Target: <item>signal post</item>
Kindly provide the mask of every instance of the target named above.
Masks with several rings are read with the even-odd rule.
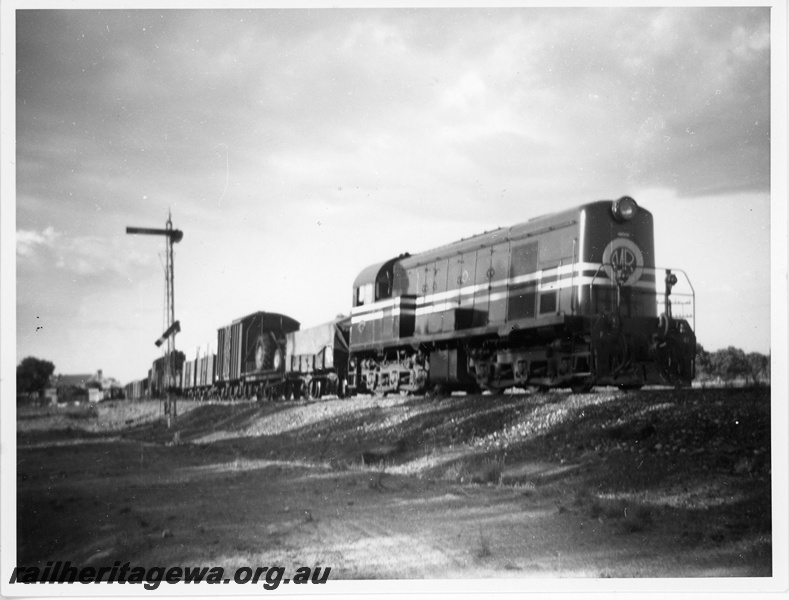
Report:
[[[165,229],[158,229],[134,227],[126,227],[126,234],[162,235],[166,237],[166,246],[167,260],[165,272],[166,294],[166,331],[154,342],[158,348],[166,341],[167,345],[165,367],[165,395],[166,401],[168,429],[176,427],[177,418],[176,397],[170,393],[170,388],[174,386],[176,370],[175,365],[175,336],[180,330],[180,322],[175,320],[174,301],[174,266],[173,245],[183,239],[183,232],[173,228],[171,214],[169,214]],[[179,433],[175,430],[173,440],[176,445],[179,441]]]

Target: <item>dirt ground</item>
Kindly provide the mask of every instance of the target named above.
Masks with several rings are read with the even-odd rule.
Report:
[[[42,567],[49,561],[68,560],[77,565],[112,565],[115,560],[140,565],[282,566],[293,571],[302,566],[331,566],[331,579],[743,577],[772,575],[770,424],[770,389],[603,391],[581,395],[562,393],[459,396],[438,399],[407,397],[336,399],[307,402],[213,404],[178,403],[180,444],[174,446],[157,402],[18,410],[17,468],[17,564]]]

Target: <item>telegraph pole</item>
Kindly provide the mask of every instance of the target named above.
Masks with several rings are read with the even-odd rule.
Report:
[[[126,227],[126,234],[163,235],[166,239],[166,249],[167,259],[165,273],[166,295],[166,330],[155,343],[157,347],[167,341],[164,382],[167,412],[168,428],[176,428],[177,415],[175,394],[171,397],[170,390],[175,384],[175,336],[180,330],[180,322],[175,320],[174,299],[174,262],[173,245],[183,239],[183,232],[173,228],[171,217],[169,211],[165,229],[157,229],[134,227]],[[179,443],[179,433],[174,431],[174,442]]]

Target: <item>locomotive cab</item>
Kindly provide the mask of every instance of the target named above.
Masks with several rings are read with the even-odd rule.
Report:
[[[399,339],[413,335],[415,306],[413,296],[404,295],[396,287],[395,283],[398,278],[398,269],[399,261],[408,255],[402,255],[365,268],[357,277],[353,286],[353,306],[351,312],[350,344],[358,350],[382,351],[383,347]]]
[[[366,305],[371,305],[378,301],[387,299],[391,297],[394,277],[393,272],[393,266],[397,259],[395,258],[383,262],[372,265],[363,270],[357,277],[353,285],[354,294],[352,306],[355,308]]]

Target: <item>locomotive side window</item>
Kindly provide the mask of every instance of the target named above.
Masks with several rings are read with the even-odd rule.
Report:
[[[557,295],[555,291],[540,294],[540,314],[546,314],[556,312],[557,302]]]
[[[392,280],[391,275],[388,271],[379,276],[376,282],[376,291],[375,300],[385,299],[391,297],[392,287]]]
[[[400,296],[408,293],[410,272],[405,269],[399,261],[393,267],[393,281],[391,289],[391,296]]]
[[[512,247],[512,258],[510,266],[510,276],[515,277],[522,275],[533,273],[537,270],[537,260],[538,256],[537,249],[537,241]]]
[[[364,285],[357,288],[357,305],[361,305],[368,304],[374,302],[373,291],[373,283],[369,283]]]

